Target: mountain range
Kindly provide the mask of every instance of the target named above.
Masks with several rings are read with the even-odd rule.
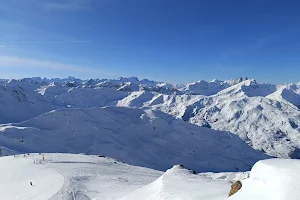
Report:
[[[59,152],[97,154],[104,154],[132,164],[164,170],[178,163],[182,163],[198,171],[219,171],[248,170],[257,160],[269,157],[300,158],[300,83],[275,85],[266,83],[258,83],[254,79],[242,78],[225,81],[216,80],[210,81],[199,81],[184,85],[159,82],[134,77],[114,79],[97,79],[83,80],[72,77],[61,79],[45,79],[36,77],[16,80],[1,79],[0,84],[0,144],[3,154],[33,152]]]

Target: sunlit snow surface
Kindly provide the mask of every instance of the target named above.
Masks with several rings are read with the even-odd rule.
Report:
[[[228,199],[233,200],[254,200],[258,199],[269,200],[296,200],[300,199],[300,187],[299,183],[300,179],[300,160],[276,159],[272,159],[268,160],[260,161],[255,164],[251,171],[249,179],[242,181],[243,186],[242,186],[241,190]]]
[[[77,154],[44,154],[45,161],[42,161],[44,155],[32,154],[25,157],[22,155],[4,157],[0,158],[0,177],[1,175],[0,188],[1,200],[87,200],[106,200],[119,199],[144,200],[193,199],[204,199],[211,200],[224,199],[228,194],[231,182],[229,181],[241,179],[247,176],[247,173],[206,173],[194,175],[189,171],[176,165],[165,173],[151,169],[133,166],[119,162],[114,159],[95,156],[89,156]],[[42,164],[34,164],[34,162],[39,163],[40,159]],[[29,185],[31,180],[33,186]]]

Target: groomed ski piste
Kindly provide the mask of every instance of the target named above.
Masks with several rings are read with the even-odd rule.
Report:
[[[243,176],[248,176],[244,173],[222,173],[218,174],[210,173],[205,173],[197,175],[193,174],[188,170],[184,169],[179,166],[175,166],[165,173],[160,171],[150,169],[126,164],[118,161],[114,159],[90,155],[90,156],[78,154],[58,154],[31,154],[1,157],[0,160],[0,167],[1,175],[0,188],[1,200],[101,200],[124,199],[154,199],[204,199],[213,200],[224,199],[228,194],[228,190],[230,187],[230,181],[239,179]],[[33,186],[29,185],[32,181]]]
[[[203,173],[195,174],[190,170],[178,165],[164,172],[126,164],[111,158],[100,157],[95,155],[67,154],[55,154],[31,154],[1,157],[0,160],[0,169],[1,175],[0,188],[1,200],[110,200],[115,199],[128,200],[223,200],[227,198],[232,182],[237,180],[241,180],[243,184],[242,189],[228,199],[231,200],[251,200],[255,199],[274,200],[294,200],[299,199],[300,193],[299,179],[300,165],[300,160],[272,159],[261,161],[255,164],[251,172],[219,173]]]

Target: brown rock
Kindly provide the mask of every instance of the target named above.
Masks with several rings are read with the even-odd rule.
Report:
[[[238,181],[236,182],[231,185],[231,189],[228,197],[232,196],[234,194],[239,191],[242,187],[242,185],[241,181]]]

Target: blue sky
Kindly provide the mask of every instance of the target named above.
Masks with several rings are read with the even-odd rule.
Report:
[[[247,76],[263,82],[279,83],[300,81],[300,2],[293,0],[256,0],[250,1],[230,0],[58,0],[1,0],[0,11],[0,61],[1,77],[8,78],[16,78],[36,76],[49,77],[65,77],[70,75],[82,78],[112,78],[132,76],[176,83],[186,83],[201,79],[210,80],[215,78],[223,80],[236,78],[240,76]]]

